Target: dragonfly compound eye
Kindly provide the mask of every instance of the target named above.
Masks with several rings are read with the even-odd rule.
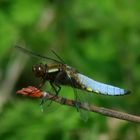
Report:
[[[37,65],[39,64],[35,65],[33,65],[32,70],[34,72],[35,76],[40,77],[42,77],[45,73],[45,66],[42,64]]]

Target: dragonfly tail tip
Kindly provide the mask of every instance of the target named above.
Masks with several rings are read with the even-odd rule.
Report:
[[[125,93],[126,94],[130,94],[132,92],[129,90],[125,90],[124,94]]]

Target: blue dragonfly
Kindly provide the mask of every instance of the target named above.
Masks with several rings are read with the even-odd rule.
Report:
[[[35,76],[41,78],[41,83],[40,81],[39,88],[40,88],[48,81],[54,90],[56,95],[58,95],[59,91],[61,90],[61,86],[69,86],[73,88],[74,90],[75,95],[75,99],[78,100],[78,95],[75,89],[79,89],[83,91],[86,91],[90,93],[95,93],[103,95],[108,95],[113,96],[124,95],[130,93],[130,91],[114,86],[102,83],[94,80],[78,72],[75,68],[71,67],[64,62],[54,51],[52,51],[57,57],[61,61],[59,61],[55,59],[40,55],[19,46],[15,46],[23,52],[30,55],[43,59],[48,60],[55,62],[56,63],[46,64],[41,64],[43,63],[36,64],[32,66],[32,71],[34,72]],[[77,107],[78,109],[78,106]]]
[[[40,87],[42,87],[45,82],[48,81],[49,81],[53,88],[58,87],[58,90],[55,89],[56,93],[58,94],[61,88],[61,85],[66,86],[70,86],[74,88],[76,88],[87,91],[88,92],[92,92],[100,94],[113,96],[120,95],[124,95],[130,93],[130,91],[114,86],[102,83],[94,80],[80,73],[74,68],[69,66],[53,51],[54,54],[62,61],[55,60],[55,59],[44,56],[34,53],[31,51],[26,49],[19,46],[15,46],[23,52],[34,56],[43,59],[51,60],[55,62],[56,63],[50,64],[41,64],[43,63],[33,65],[32,70],[36,76],[41,78],[41,82],[39,86]]]

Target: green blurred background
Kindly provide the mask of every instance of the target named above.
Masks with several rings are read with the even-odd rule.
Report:
[[[38,81],[34,76],[31,70],[31,65],[42,61],[21,53],[14,48],[15,43],[20,43],[22,47],[25,47],[34,51],[40,54],[53,57],[50,50],[53,49],[70,65],[74,67],[82,73],[93,78],[94,79],[106,83],[112,84],[127,89],[132,90],[131,94],[127,96],[110,97],[93,94],[92,100],[92,104],[110,108],[138,115],[140,114],[139,106],[140,88],[140,4],[139,0],[117,0],[100,0],[41,0],[37,1],[33,0],[1,0],[0,3],[0,140],[13,140],[17,139],[24,140],[47,140],[51,139],[66,140],[86,140],[136,140],[140,139],[140,124],[132,123],[103,116],[93,113],[89,113],[89,119],[86,123],[80,119],[79,113],[77,113],[76,109],[65,106],[54,104],[50,110],[44,107],[44,112],[41,112],[41,109],[39,105],[40,100],[31,99],[16,95],[16,90],[31,85],[37,85]],[[69,98],[73,98],[73,92],[71,88],[64,87],[61,92],[61,96]]]

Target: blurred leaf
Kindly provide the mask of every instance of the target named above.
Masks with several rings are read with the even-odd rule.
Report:
[[[1,10],[0,12],[0,28],[1,26],[0,33],[0,58],[2,59],[7,52],[11,46],[11,44],[13,44],[16,38],[16,32],[15,28],[16,29],[12,23],[10,23],[8,18]]]
[[[11,7],[11,14],[12,18],[16,24],[20,26],[24,26],[24,25],[28,26],[34,23],[34,21],[38,19],[40,12],[41,9],[43,5],[43,1],[26,0],[23,1],[17,0],[15,0]]]

